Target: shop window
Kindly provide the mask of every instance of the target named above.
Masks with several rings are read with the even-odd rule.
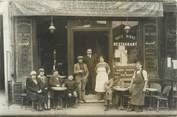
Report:
[[[137,36],[138,22],[133,21],[127,22],[123,22],[117,21],[112,23],[113,27],[113,35],[114,57],[114,63],[117,65],[126,65],[135,63],[137,60]]]

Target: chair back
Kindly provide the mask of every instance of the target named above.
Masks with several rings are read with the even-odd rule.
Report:
[[[165,86],[163,90],[162,95],[168,97],[170,93],[171,89],[171,86]]]
[[[158,89],[156,90],[158,91],[156,92],[161,93],[162,88],[160,84],[158,83],[152,83],[150,84],[150,88]]]
[[[162,89],[161,85],[158,83],[150,83],[150,88],[158,89],[156,90],[158,91],[153,93],[153,94],[159,96],[161,95]]]

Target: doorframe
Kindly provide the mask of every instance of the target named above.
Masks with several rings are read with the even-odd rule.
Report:
[[[111,24],[109,21],[109,26],[99,27],[98,26],[92,27],[87,27],[77,26],[73,26],[71,22],[69,21],[68,20],[67,29],[67,54],[68,70],[68,75],[72,75],[73,74],[74,64],[74,33],[77,32],[87,32],[85,31],[91,32],[95,31],[97,32],[101,32],[103,31],[108,32],[108,60],[111,68],[112,70],[112,62],[113,58],[112,60],[113,52],[113,45],[112,47],[113,43],[112,32]]]

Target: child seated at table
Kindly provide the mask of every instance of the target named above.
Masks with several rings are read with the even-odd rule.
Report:
[[[71,74],[65,82],[65,85],[67,89],[67,94],[68,102],[69,106],[73,106],[78,103],[76,102],[78,101],[77,98],[78,97],[77,92],[77,82],[75,81],[73,76]]]

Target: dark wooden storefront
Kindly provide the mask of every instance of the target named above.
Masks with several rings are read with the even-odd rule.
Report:
[[[137,59],[143,61],[144,67],[148,72],[150,79],[164,79],[166,78],[171,79],[170,71],[167,67],[166,59],[168,55],[169,56],[176,60],[176,16],[175,12],[169,11],[164,13],[164,17],[142,17],[132,18],[128,17],[129,21],[137,21],[138,23],[136,38],[137,38]],[[39,40],[37,34],[37,29],[41,30],[40,29],[37,24],[37,17],[33,16],[24,17],[25,16],[15,17],[14,27],[15,37],[15,70],[16,82],[24,82],[21,84],[25,85],[25,80],[29,75],[31,70],[38,70],[38,68],[42,66],[41,61],[40,55]],[[105,32],[107,36],[107,60],[110,64],[112,68],[112,73],[113,77],[116,77],[114,66],[114,41],[115,41],[114,37],[114,33],[116,33],[112,28],[112,21],[123,21],[128,20],[125,18],[115,18],[111,17],[107,18],[89,17],[67,17],[55,16],[59,22],[60,18],[66,20],[66,24],[61,30],[65,30],[67,33],[63,38],[65,46],[64,50],[67,50],[65,54],[66,54],[67,67],[66,68],[66,75],[73,74],[73,66],[75,62],[75,59],[77,55],[75,52],[75,37],[76,33],[93,32]],[[106,22],[104,25],[99,25],[92,23],[98,20]],[[82,22],[86,22],[87,26],[83,26]],[[122,73],[126,78],[126,71]],[[41,20],[45,16],[40,16]],[[51,55],[50,55],[52,60],[52,53]],[[50,65],[53,66],[52,62]],[[48,73],[51,74],[51,72]]]
[[[15,35],[16,39],[19,38],[16,41],[16,75],[17,81],[23,81],[23,83],[28,76],[29,78],[29,74],[31,70],[36,70],[40,67],[41,67],[40,63],[39,50],[38,39],[36,35],[36,28],[40,29],[40,27],[36,27],[36,18],[32,17],[16,17],[15,20]],[[136,21],[139,23],[138,25],[136,37],[138,42],[137,52],[138,60],[139,60],[143,61],[145,69],[149,72],[151,78],[159,78],[160,71],[162,71],[162,67],[160,66],[163,58],[161,54],[161,49],[164,43],[162,40],[163,34],[161,33],[164,29],[160,28],[162,23],[163,23],[162,18],[141,18],[131,19],[130,17],[130,20]],[[69,20],[67,21],[68,23],[66,27],[68,29],[64,29],[62,30],[67,30],[67,35],[64,40],[67,40],[67,60],[68,64],[67,68],[67,74],[72,74],[73,72],[73,64],[75,63],[75,59],[77,55],[74,52],[74,34],[78,32],[82,33],[83,32],[105,32],[107,36],[107,51],[108,55],[107,57],[107,61],[111,64],[109,65],[113,66],[113,62],[114,56],[113,57],[114,47],[114,40],[113,33],[117,33],[112,30],[112,21],[117,21],[126,20],[124,19],[114,19],[110,18],[109,20],[101,19],[107,22],[106,23],[106,24],[100,26],[92,23],[90,27],[85,27],[81,26],[81,24],[74,23],[73,24],[74,20]],[[82,20],[84,21],[84,20],[92,22],[96,21],[91,18],[87,18]]]

